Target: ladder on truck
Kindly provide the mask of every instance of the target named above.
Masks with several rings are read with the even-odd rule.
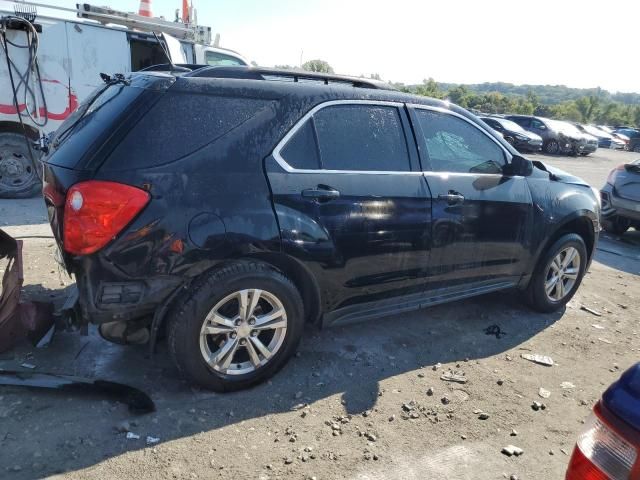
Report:
[[[28,5],[33,7],[50,9],[75,13],[78,18],[93,20],[105,25],[110,24],[123,26],[127,28],[160,33],[165,33],[180,40],[184,40],[206,45],[211,45],[211,27],[201,26],[191,23],[172,22],[159,18],[151,18],[132,13],[115,10],[108,7],[100,7],[85,3],[76,4],[76,8],[70,8],[42,3],[23,1],[18,5]]]

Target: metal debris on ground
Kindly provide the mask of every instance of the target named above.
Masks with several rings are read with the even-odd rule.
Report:
[[[602,315],[603,314],[599,312],[588,307],[584,305],[581,305],[580,309],[590,313],[596,316],[601,317]]]
[[[0,370],[0,386],[14,386],[58,390],[67,393],[80,393],[104,395],[127,405],[132,413],[144,414],[155,411],[155,405],[151,398],[145,393],[133,387],[115,382],[48,373],[25,372]]]
[[[521,354],[521,358],[541,365],[548,366],[553,366],[554,362],[552,358],[548,356],[537,354]]]
[[[496,324],[488,326],[484,329],[484,333],[487,335],[492,335],[499,339],[507,334],[506,333],[506,332],[502,330],[500,326]]]
[[[159,443],[160,439],[161,438],[156,437],[148,436],[146,438],[146,443],[147,445],[151,445]]]
[[[140,439],[140,435],[136,434],[132,432],[127,432],[126,437],[128,439],[136,439],[134,440]]]
[[[454,371],[450,370],[441,375],[441,380],[463,384],[467,383],[467,379],[464,373],[460,371]]]

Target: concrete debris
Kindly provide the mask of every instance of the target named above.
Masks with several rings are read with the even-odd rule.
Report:
[[[467,379],[464,373],[460,371],[454,371],[450,370],[441,375],[441,380],[463,384],[467,383]]]
[[[490,416],[486,413],[481,413],[480,415],[479,413],[478,419],[482,420],[486,420],[490,418]]]
[[[132,432],[127,432],[126,437],[128,439],[133,439],[135,440],[140,439],[140,435],[136,434]]]
[[[571,389],[575,388],[575,385],[573,383],[566,381],[561,383],[561,388],[564,389]]]
[[[160,442],[160,438],[156,437],[148,436],[146,438],[146,443],[147,445],[151,445],[156,444]]]
[[[507,446],[503,448],[501,452],[506,455],[511,457],[512,456],[519,456],[523,454],[524,453],[523,449],[513,445],[507,445]]]
[[[538,395],[542,398],[546,399],[550,397],[551,396],[551,392],[541,387],[540,386],[538,393]]]
[[[447,405],[451,403],[451,401],[447,396],[443,396],[441,399],[442,404]]]
[[[541,365],[548,366],[553,366],[554,362],[552,358],[548,356],[537,354],[521,354],[521,358]]]

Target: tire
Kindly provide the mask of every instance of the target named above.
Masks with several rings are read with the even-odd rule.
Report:
[[[540,258],[529,284],[524,293],[524,298],[527,304],[534,310],[545,313],[553,312],[561,308],[569,302],[579,287],[585,272],[586,265],[588,261],[586,247],[582,237],[574,233],[564,235],[553,244]],[[560,277],[551,291],[548,295],[546,286],[553,285],[553,269],[552,264],[556,258],[564,252],[570,252],[572,248],[579,257],[577,266],[571,261],[566,269],[576,275],[574,279]],[[560,282],[562,285],[562,296],[557,295]]]
[[[41,191],[41,182],[39,177],[39,173],[35,170],[30,158],[29,148],[23,135],[11,132],[4,132],[0,134],[0,198],[29,198],[38,195]],[[40,169],[39,160],[36,159],[38,170]]]
[[[560,147],[559,143],[555,139],[551,139],[545,143],[543,148],[545,153],[549,154],[554,155],[559,153]]]
[[[602,226],[605,231],[612,234],[617,235],[623,235],[627,231],[630,226],[630,222],[627,220],[616,216],[609,219],[602,220]]]
[[[244,389],[262,382],[275,374],[295,352],[303,332],[305,320],[303,303],[299,291],[287,277],[261,263],[245,262],[229,266],[206,275],[179,297],[168,318],[167,336],[170,354],[178,370],[189,381],[207,389],[222,392]],[[276,311],[284,310],[284,314],[266,324],[285,324],[285,329],[260,330],[255,322]],[[260,292],[253,316],[240,320],[240,292],[248,292],[244,298],[245,304],[250,305],[255,297],[256,290]],[[217,318],[225,318],[217,322],[208,322],[207,317],[216,307]],[[204,328],[215,329],[215,333],[201,335]],[[268,359],[260,345],[273,352]],[[231,355],[224,355],[228,344],[233,349]],[[207,362],[204,355],[213,360]],[[255,314],[259,310],[261,315]]]

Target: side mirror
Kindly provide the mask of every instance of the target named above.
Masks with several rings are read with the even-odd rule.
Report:
[[[503,170],[504,174],[514,176],[529,176],[532,172],[532,166],[531,161],[519,155],[514,155],[509,163],[506,164]]]

